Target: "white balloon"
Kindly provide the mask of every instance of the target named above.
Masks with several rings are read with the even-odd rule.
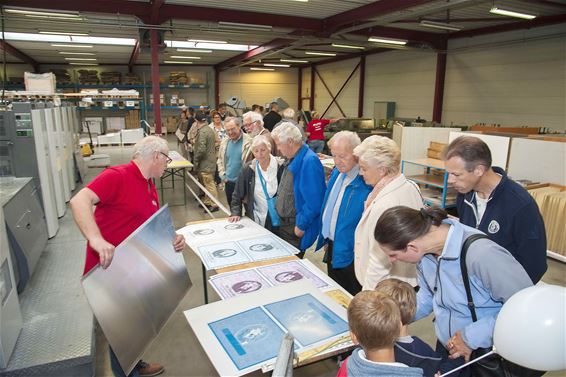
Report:
[[[520,291],[511,297],[503,306],[497,318],[494,331],[494,345],[497,353],[507,360],[527,368],[544,371],[553,371],[566,369],[566,288],[555,285],[539,284]]]

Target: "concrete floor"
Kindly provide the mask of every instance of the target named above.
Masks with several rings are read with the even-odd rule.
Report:
[[[216,376],[218,375],[188,324],[182,312],[204,304],[202,272],[200,260],[195,254],[185,250],[184,255],[193,284],[192,287],[158,337],[150,346],[144,356],[145,361],[162,363],[166,368],[164,376]],[[174,206],[170,208],[175,227],[179,228],[191,221],[210,218],[197,205],[195,200],[188,194],[187,205]],[[327,360],[293,370],[295,376],[304,377],[316,376],[323,377],[335,377],[338,369],[335,361]],[[108,356],[107,343],[101,331],[97,330],[96,347],[96,376],[112,376]],[[549,259],[549,268],[542,280],[548,283],[566,286],[566,264]],[[111,156],[112,165],[128,162],[131,156],[132,147],[102,147],[96,149],[96,153],[104,153]],[[411,325],[411,333],[420,337],[431,345],[436,342],[430,317]],[[182,184],[180,180],[175,185],[175,190],[165,190],[165,200],[160,203],[168,202],[174,204],[183,202],[183,195]],[[307,252],[306,257],[325,272],[325,267],[321,261],[322,253]],[[90,168],[87,178],[87,183],[102,170]],[[215,292],[209,288],[209,302],[220,300]],[[171,150],[177,149],[173,136],[169,136],[169,142]],[[565,376],[564,371],[548,373],[545,376]],[[221,212],[215,212],[215,217],[225,217]],[[220,191],[220,196],[225,204],[224,192]],[[253,374],[260,376],[260,371]]]

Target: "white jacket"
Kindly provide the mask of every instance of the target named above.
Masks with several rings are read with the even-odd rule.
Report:
[[[407,282],[413,286],[417,286],[416,273],[416,265],[398,261],[391,263],[388,257],[380,248],[374,236],[374,232],[376,224],[381,215],[388,209],[400,205],[406,206],[416,209],[423,208],[423,201],[417,185],[401,174],[385,186],[363,213],[355,232],[355,244],[354,248],[355,256],[355,275],[364,290],[373,290],[378,282],[388,278],[396,278]]]

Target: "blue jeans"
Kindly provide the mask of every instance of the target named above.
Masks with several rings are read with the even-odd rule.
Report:
[[[114,352],[110,346],[109,347],[110,358],[111,364],[111,368],[113,373],[115,377],[140,377],[137,364],[129,375],[126,375],[121,366]]]
[[[325,145],[325,141],[323,140],[312,140],[308,142],[308,144],[311,150],[316,153],[322,153],[323,150]]]

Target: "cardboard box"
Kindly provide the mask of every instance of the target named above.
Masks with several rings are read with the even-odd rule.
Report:
[[[51,94],[55,93],[56,89],[56,79],[54,74],[50,73],[36,74],[28,72],[24,72],[25,91],[32,92],[44,94]]]

